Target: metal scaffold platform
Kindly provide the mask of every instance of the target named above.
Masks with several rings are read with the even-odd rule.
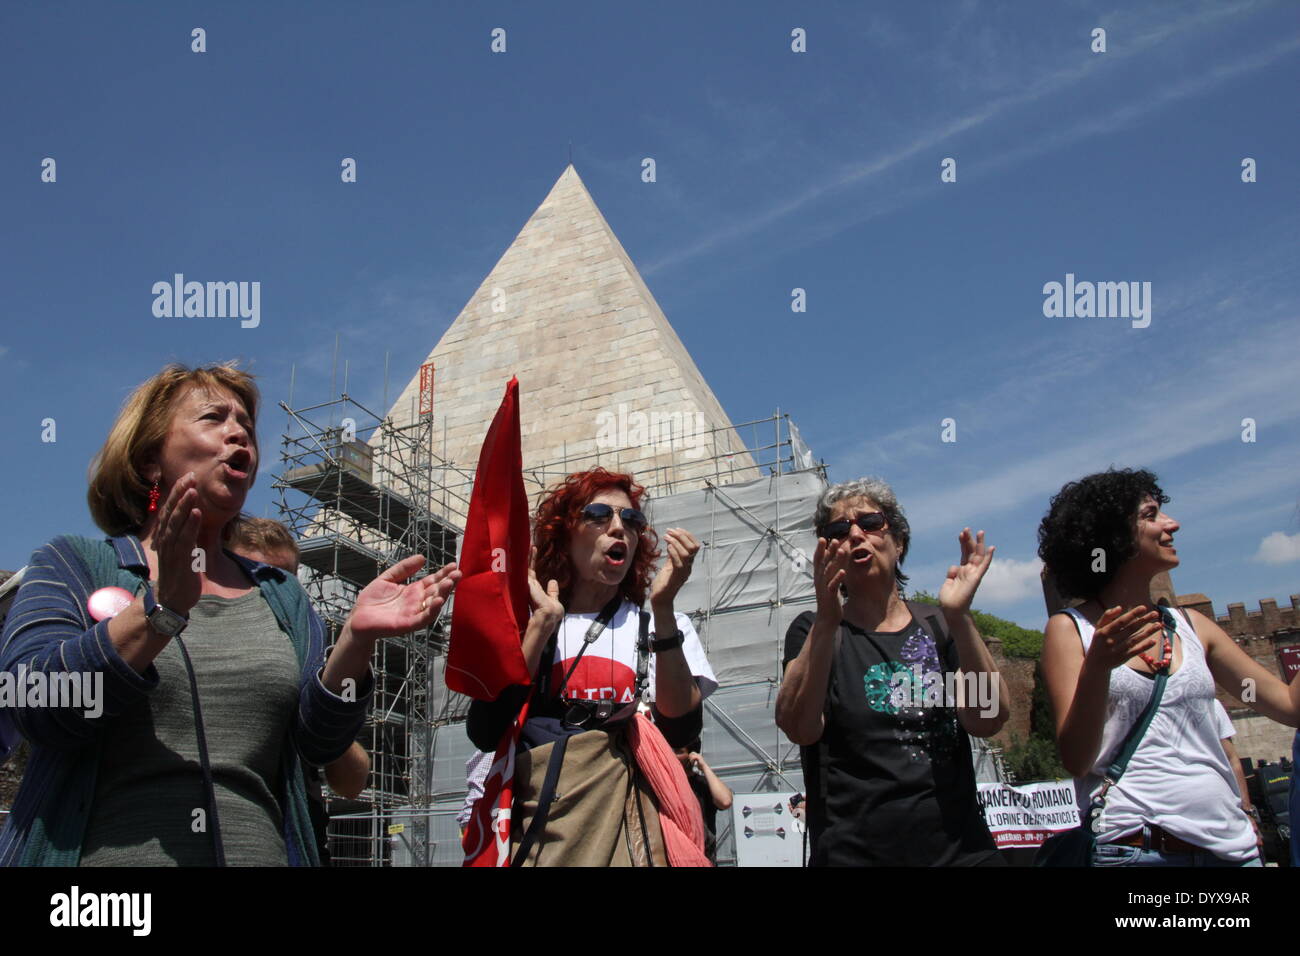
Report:
[[[812,504],[825,486],[824,467],[815,463],[786,414],[727,428],[749,439],[742,451],[691,461],[685,468],[651,467],[633,476],[648,489],[648,512],[656,525],[689,527],[705,544],[705,553],[677,604],[695,623],[721,686],[706,705],[705,747],[713,768],[738,791],[801,788],[797,749],[781,738],[771,718],[784,632],[793,616],[811,605]],[[398,426],[345,393],[334,400],[297,409],[281,403],[287,415],[281,471],[275,483],[281,517],[300,542],[301,581],[335,641],[359,592],[382,570],[411,553],[426,554],[431,568],[455,560],[472,489],[474,463],[449,463],[432,451],[440,445],[430,400],[410,424]],[[370,783],[356,801],[328,793],[331,856],[335,865],[372,866],[459,865],[457,814],[465,798],[465,759],[474,752],[462,725],[470,700],[447,689],[443,679],[451,605],[428,631],[380,641],[374,654],[375,698],[360,740],[372,756]],[[638,457],[636,449],[606,449],[524,467],[524,480],[530,502],[569,473],[601,466],[613,470]],[[731,834],[719,834],[724,855],[735,853]]]
[[[274,483],[281,518],[300,544],[300,579],[326,625],[328,644],[336,641],[359,592],[383,570],[412,553],[427,556],[426,572],[454,560],[461,528],[433,511],[448,491],[435,483],[439,468],[432,455],[432,415],[398,428],[345,393],[333,401],[294,409],[281,402],[288,419],[282,441],[282,470]],[[429,630],[379,641],[372,660],[376,693],[360,740],[372,758],[368,785],[356,801],[326,794],[331,817],[330,848],[335,865],[391,865],[390,817],[398,809],[429,803],[434,790],[428,740],[437,715],[430,711],[437,649],[445,646],[449,615],[445,615]],[[412,846],[423,846],[419,831],[423,821],[412,820]]]

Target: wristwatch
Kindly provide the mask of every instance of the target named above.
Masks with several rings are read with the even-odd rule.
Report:
[[[143,604],[149,626],[156,632],[168,638],[173,638],[182,632],[188,624],[188,616],[171,611],[156,602],[151,586],[145,587]]]
[[[650,648],[656,654],[676,648],[681,647],[684,642],[684,635],[680,630],[676,630],[673,635],[668,637],[655,639],[650,642]]]

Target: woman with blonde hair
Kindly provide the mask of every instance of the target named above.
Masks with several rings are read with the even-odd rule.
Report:
[[[274,567],[244,559],[222,547],[258,471],[259,451],[255,428],[259,396],[251,376],[231,366],[169,367],[133,390],[92,468],[88,493],[91,515],[108,538],[56,537],[35,552],[0,639],[0,672],[32,685],[80,687],[81,695],[46,695],[41,705],[11,708],[7,714],[33,746],[27,772],[0,839],[0,862],[9,865],[316,865],[299,759],[321,766],[343,754],[356,735],[372,692],[369,659],[376,640],[429,625],[459,576],[453,565],[405,585],[425,561],[418,555],[399,562],[362,591],[327,663],[323,659],[324,628],[295,578]]]

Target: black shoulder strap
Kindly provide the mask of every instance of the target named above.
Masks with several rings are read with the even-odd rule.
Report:
[[[537,700],[546,701],[550,699],[550,693],[551,673],[557,649],[559,629],[557,628],[550,637],[543,651],[535,684],[536,688]]]
[[[584,639],[583,644],[575,656],[571,665],[555,695],[558,698],[563,694],[571,677],[586,649],[597,640],[617,612],[623,601],[621,592],[610,599],[589,627]]]
[[[835,633],[832,649],[832,658],[830,670],[828,675],[827,688],[824,700],[823,709],[824,716],[828,718],[830,714],[830,692],[835,683],[839,658],[843,642],[843,633],[846,626],[842,620]],[[815,623],[815,614],[809,622],[808,631],[805,635],[805,643]]]
[[[636,681],[636,699],[640,699],[644,693],[648,684],[649,642],[650,613],[643,609],[639,609],[639,615],[640,619],[636,651],[637,658]]]
[[[945,655],[950,638],[941,610],[938,606],[914,601],[904,601],[906,605],[916,620],[934,641],[941,669],[946,670]]]
[[[511,862],[511,867],[519,867],[525,862],[532,848],[545,826],[553,800],[569,737],[563,734],[552,743],[553,748],[547,765],[547,769],[535,812]]]
[[[554,798],[569,736],[561,735],[554,742],[535,812],[511,862],[512,868],[523,865],[546,824]],[[637,677],[638,699],[647,682],[649,645],[648,638],[650,614],[640,609],[639,632],[637,646]],[[606,606],[593,624],[560,689],[561,694],[580,656],[605,627],[623,600],[619,597]],[[546,666],[539,680],[539,690],[545,700],[549,690],[549,675],[551,668]],[[558,635],[558,630],[549,643],[544,656],[548,661],[554,656]]]
[[[819,804],[824,808],[827,797],[828,779],[829,749],[826,739],[826,731],[829,724],[831,690],[835,683],[839,664],[845,626],[842,620],[836,630],[832,650],[832,658],[823,708],[823,732],[817,743],[818,781]],[[810,622],[809,634],[813,625]],[[807,818],[804,825],[808,824]]]

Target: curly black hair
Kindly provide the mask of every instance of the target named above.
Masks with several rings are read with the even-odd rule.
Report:
[[[1121,566],[1136,554],[1136,514],[1143,500],[1150,495],[1161,505],[1169,501],[1157,483],[1156,476],[1148,470],[1111,469],[1066,484],[1052,500],[1038,530],[1039,554],[1064,598],[1095,598],[1115,576]],[[1095,549],[1102,549],[1105,557],[1104,568],[1094,571]]]

